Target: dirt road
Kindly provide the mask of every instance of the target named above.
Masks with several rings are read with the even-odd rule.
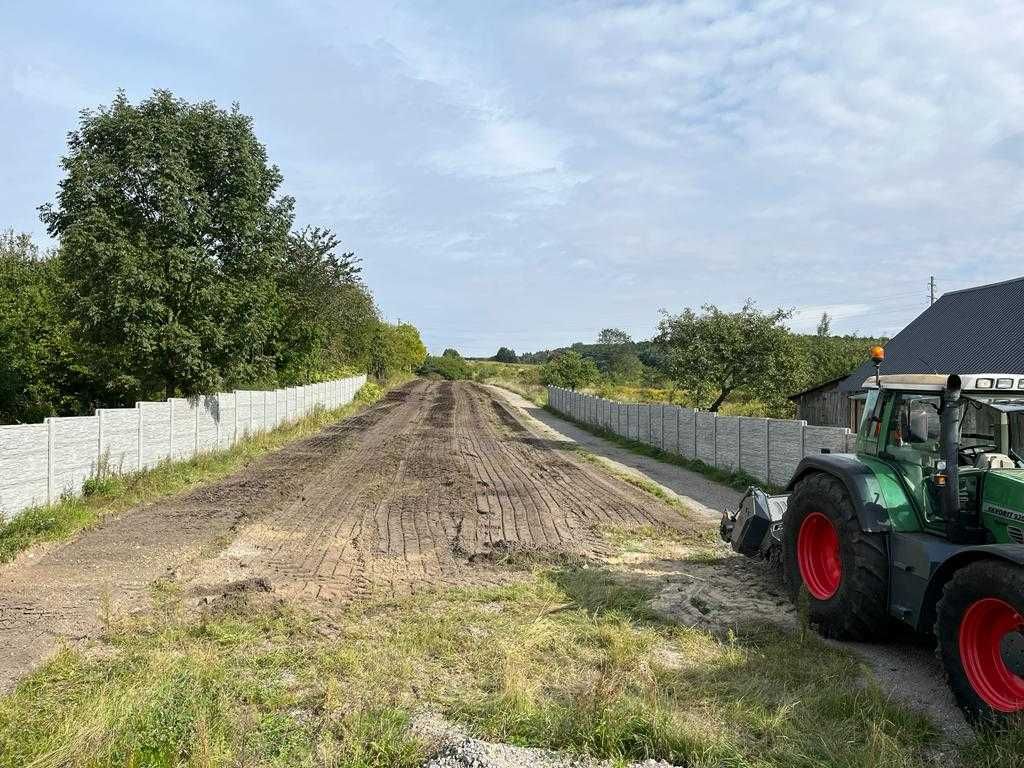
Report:
[[[686,531],[692,524],[677,511],[563,449],[564,444],[529,429],[499,395],[474,384],[416,381],[398,390],[367,411],[264,458],[221,482],[126,513],[57,547],[31,553],[0,569],[0,690],[5,689],[62,643],[98,635],[106,613],[147,607],[150,584],[161,578],[174,579],[194,595],[218,595],[242,587],[270,588],[285,597],[334,602],[370,595],[397,595],[440,584],[489,583],[504,578],[496,564],[525,551],[551,556],[603,554],[607,548],[601,527],[664,526]]]

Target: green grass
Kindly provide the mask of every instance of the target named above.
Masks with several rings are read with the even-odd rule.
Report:
[[[436,710],[484,738],[618,760],[663,759],[693,768],[739,766],[924,768],[939,734],[926,719],[886,699],[854,656],[817,641],[762,627],[745,628],[723,639],[660,620],[646,608],[651,586],[595,566],[538,570],[507,587],[440,591],[392,601],[359,603],[327,621],[280,605],[242,605],[203,615],[186,613],[172,591],[163,593],[153,616],[112,620],[106,644],[87,650],[65,650],[0,701],[0,766],[303,766],[412,766],[424,758],[424,747],[405,727],[418,710]],[[991,768],[1013,767],[1015,742],[998,739],[966,745],[963,754]]]
[[[328,424],[355,413],[381,397],[383,390],[376,384],[368,383],[357,393],[355,402],[337,409],[317,411],[294,423],[245,439],[230,449],[201,455],[184,462],[165,462],[149,470],[125,475],[105,475],[87,480],[81,497],[66,496],[55,504],[31,508],[8,521],[0,523],[0,563],[10,561],[20,552],[37,543],[62,540],[101,521],[106,516],[124,511],[138,504],[157,500],[224,477],[242,468],[257,458],[288,443],[317,432]]]
[[[571,423],[587,432],[634,452],[699,473],[714,481],[743,492],[751,485],[758,486],[770,493],[779,493],[783,491],[776,486],[764,483],[743,472],[732,472],[714,467],[695,459],[690,459],[664,451],[658,448],[638,441],[623,437],[612,431],[586,424],[556,410],[548,405],[544,407],[554,416]],[[656,494],[665,497],[664,492]]]

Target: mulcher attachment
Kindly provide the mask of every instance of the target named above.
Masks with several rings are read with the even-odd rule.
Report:
[[[732,550],[749,557],[761,557],[770,559],[779,552],[781,545],[782,521],[788,502],[788,495],[771,496],[755,486],[750,486],[742,498],[737,512],[724,512],[719,530],[721,538],[732,546]]]

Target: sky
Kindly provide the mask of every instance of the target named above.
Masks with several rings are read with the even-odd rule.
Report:
[[[364,275],[387,319],[414,322],[434,353],[451,346],[469,355],[490,355],[502,344],[523,353],[592,339],[607,326],[647,339],[655,332],[660,312],[710,304],[734,310],[750,297],[763,309],[792,308],[792,328],[809,332],[827,310],[835,333],[894,334],[928,305],[928,278],[934,274],[938,293],[1024,275],[1024,16],[1017,1],[798,2],[785,0],[606,3],[590,2],[245,2],[0,2],[0,227],[29,232],[48,243],[36,207],[55,198],[61,157],[80,110],[109,103],[120,87],[135,101],[162,87],[190,100],[238,102],[285,178],[281,192],[296,197],[297,225],[328,226],[364,260]]]

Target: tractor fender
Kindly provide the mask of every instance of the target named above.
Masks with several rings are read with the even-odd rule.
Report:
[[[835,477],[842,481],[848,492],[863,531],[877,533],[889,532],[891,528],[888,510],[882,502],[882,494],[875,474],[871,467],[862,462],[853,454],[819,454],[804,457],[800,462],[792,478],[786,486],[787,492],[792,492],[802,479],[812,473],[821,472]]]
[[[958,570],[972,563],[982,560],[998,560],[1011,563],[1019,567],[1024,567],[1024,546],[1016,544],[989,544],[985,545],[951,547],[954,552],[941,561],[933,564],[931,575],[920,608],[918,630],[929,631],[933,628],[936,618],[936,607],[944,588]]]

